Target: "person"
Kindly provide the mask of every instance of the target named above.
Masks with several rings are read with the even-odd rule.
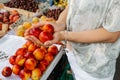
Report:
[[[49,46],[59,41],[65,41],[69,42],[70,47],[65,50],[69,50],[66,52],[73,74],[75,80],[113,80],[114,74],[115,72],[116,60],[119,54],[120,50],[120,5],[120,1],[118,0],[70,0],[68,1],[68,5],[66,8],[60,15],[57,21],[55,22],[41,22],[37,24],[40,25],[46,24],[48,23],[53,25],[55,30],[54,36],[53,40],[47,41],[42,45]],[[36,43],[36,44],[40,45],[40,41],[34,37],[26,36],[27,39],[30,39]],[[25,35],[27,35],[29,30],[27,31],[26,31]]]

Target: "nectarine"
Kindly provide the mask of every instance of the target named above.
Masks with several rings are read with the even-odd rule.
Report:
[[[44,58],[45,52],[45,51],[39,48],[37,48],[33,53],[34,56],[36,60],[42,60]]]
[[[49,40],[52,40],[53,38],[53,37],[52,33],[46,31],[42,31],[39,36],[40,41],[44,43],[45,42]]]
[[[58,52],[58,50],[57,46],[53,45],[48,47],[48,52],[54,54],[52,55],[56,55]]]
[[[45,24],[42,28],[43,31],[47,31],[51,33],[54,33],[54,27],[50,24]]]
[[[37,63],[35,59],[33,58],[28,58],[25,62],[25,68],[29,70],[32,70],[36,67]]]
[[[19,75],[19,73],[21,69],[21,67],[15,64],[15,65],[12,66],[12,72],[17,75]]]
[[[3,68],[2,70],[2,74],[4,77],[8,77],[11,76],[12,72],[12,69],[8,66],[7,66]]]

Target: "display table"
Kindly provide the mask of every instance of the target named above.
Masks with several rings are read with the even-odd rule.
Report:
[[[4,67],[7,66],[11,66],[11,64],[9,62],[9,57],[14,54],[16,50],[22,46],[26,41],[24,38],[12,35],[7,35],[9,34],[6,35],[2,38],[0,40],[0,73]],[[65,48],[61,47],[61,45],[57,45],[58,49],[59,49],[59,53],[56,55],[54,59],[51,63],[47,68],[45,72],[43,74],[40,80],[47,80],[48,77],[55,67],[58,62],[61,58],[64,53],[64,49]],[[5,78],[6,77],[2,76],[2,74],[0,74],[0,78],[3,80],[21,80],[19,77],[13,74],[9,77]]]

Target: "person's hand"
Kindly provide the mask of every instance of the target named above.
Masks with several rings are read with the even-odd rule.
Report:
[[[28,40],[32,41],[35,45],[40,46],[45,46],[39,39],[34,36],[30,35],[28,36],[24,37]]]
[[[44,44],[44,46],[49,46],[53,44],[55,44],[63,40],[64,38],[64,34],[63,36],[64,32],[62,31],[58,31],[60,32],[55,32],[53,35],[53,40],[46,41]]]

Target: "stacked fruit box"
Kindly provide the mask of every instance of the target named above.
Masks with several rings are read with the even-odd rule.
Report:
[[[55,44],[50,47],[49,46],[49,50],[47,49],[50,53],[51,50],[52,52],[56,51],[55,48],[56,50],[55,46],[57,46],[58,52],[57,50],[58,54],[57,52],[56,57],[54,53],[54,58],[53,58],[52,54],[47,52],[47,53],[44,54],[44,53],[46,49],[44,47],[38,48],[36,50],[35,49],[33,53],[26,51],[25,45],[27,44],[28,46],[28,42],[21,37],[8,35],[8,36],[3,37],[0,41],[0,43],[3,42],[0,46],[0,51],[5,53],[8,57],[0,62],[0,64],[1,66],[0,65],[0,69],[1,67],[0,72],[2,72],[2,74],[0,74],[0,78],[2,78],[2,80],[21,80],[19,79],[27,80],[31,79],[32,78],[34,80],[34,79],[37,80],[47,80],[48,77],[53,70],[56,65],[61,58],[64,53],[64,48],[60,45]],[[31,48],[32,44],[31,44],[28,49],[30,50],[28,51],[32,51],[33,48]],[[44,59],[43,57],[38,55],[39,56],[35,56],[39,53],[41,55],[45,54],[44,55]],[[12,46],[7,46],[5,45],[10,45]],[[38,59],[42,59],[43,60],[38,60]],[[11,51],[11,47],[13,47]],[[54,48],[51,47],[54,46]],[[25,60],[25,64],[24,62]],[[47,68],[46,66],[47,64]],[[31,77],[30,79],[30,75]],[[52,50],[53,49],[55,50]],[[28,53],[25,53],[26,52]],[[22,56],[23,55],[25,56]]]

